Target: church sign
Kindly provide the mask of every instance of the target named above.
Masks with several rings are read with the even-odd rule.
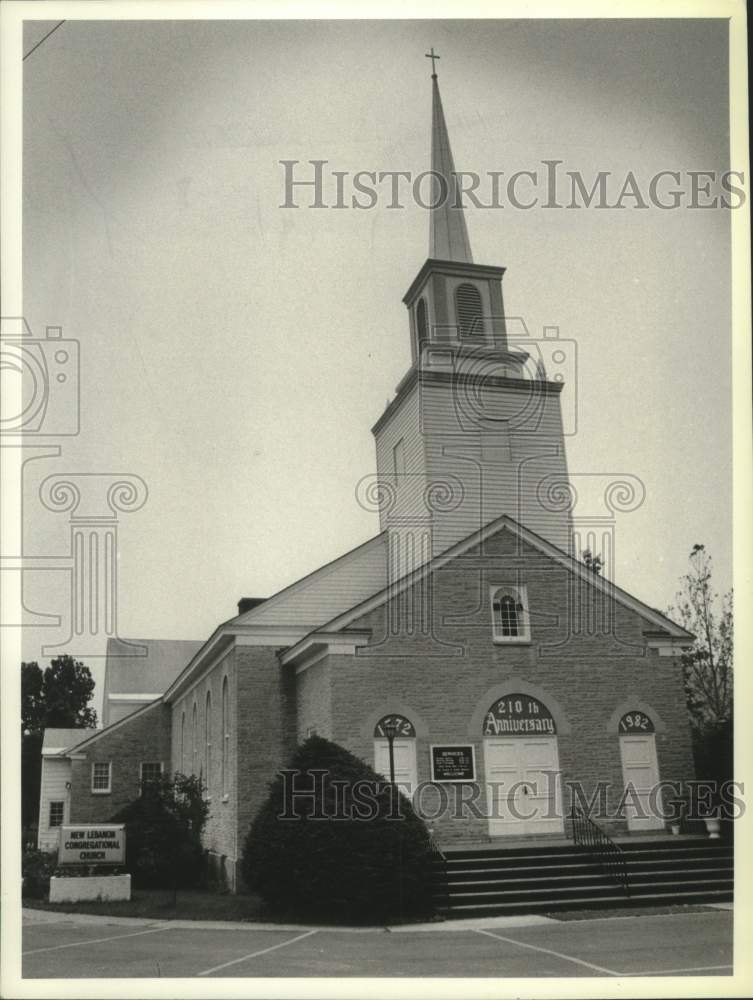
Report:
[[[545,735],[552,736],[556,734],[556,726],[550,711],[537,699],[521,694],[510,694],[500,699],[491,706],[484,719],[483,732],[484,737],[517,735],[526,736]]]
[[[462,782],[475,780],[475,764],[474,745],[431,745],[431,780],[435,782]]]
[[[125,828],[123,824],[95,824],[88,826],[61,826],[60,831],[60,843],[58,859],[58,865],[123,865],[125,861]]]
[[[619,733],[624,734],[643,734],[654,733],[655,729],[652,721],[645,713],[637,710],[624,714],[619,723]]]

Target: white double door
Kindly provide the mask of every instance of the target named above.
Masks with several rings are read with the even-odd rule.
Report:
[[[553,737],[531,737],[487,738],[484,742],[484,749],[490,836],[556,834],[564,832],[557,738]]]
[[[654,734],[642,735],[620,735],[620,745],[625,793],[625,813],[629,830],[636,831],[659,829],[664,827],[664,820],[657,812],[662,803],[657,800],[658,793],[652,791],[659,784],[659,776]]]

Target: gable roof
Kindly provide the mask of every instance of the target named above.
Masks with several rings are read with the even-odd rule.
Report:
[[[146,704],[120,719],[102,728],[94,730],[79,731],[85,733],[85,738],[70,746],[63,755],[66,756],[70,753],[77,753],[87,747],[93,742],[104,736],[108,735],[121,726],[131,723],[135,718],[142,715],[156,707],[164,703],[162,697],[159,697],[154,700]]]
[[[202,645],[202,641],[109,638],[107,643],[104,691],[104,700],[115,694],[150,694],[155,696],[163,694]]]
[[[46,728],[43,735],[42,756],[49,756],[58,754],[75,746],[95,734],[99,730],[88,728]]]
[[[344,612],[356,602],[364,601],[387,584],[387,532],[382,532],[278,592],[263,603],[231,620],[228,625],[272,625],[316,628],[331,618]]]
[[[612,582],[596,574],[581,562],[507,515],[502,515],[394,583],[384,586],[380,591],[327,622],[321,627],[322,631],[332,632],[347,628],[350,624],[370,611],[380,606],[429,574],[441,568],[454,559],[501,531],[506,530],[561,565],[565,569],[635,613],[654,626],[654,630],[674,638],[694,641],[693,635],[660,612],[634,597]]]

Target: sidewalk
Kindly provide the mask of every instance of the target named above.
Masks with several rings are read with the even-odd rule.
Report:
[[[22,908],[23,924],[62,923],[78,925],[91,925],[102,924],[136,928],[159,928],[227,930],[306,931],[364,933],[397,933],[443,931],[467,931],[473,929],[495,929],[534,926],[557,923],[554,919],[537,915],[526,915],[472,918],[390,926],[378,925],[374,926],[350,927],[335,925],[307,925],[245,921],[172,920],[137,917],[121,917],[59,912]]]

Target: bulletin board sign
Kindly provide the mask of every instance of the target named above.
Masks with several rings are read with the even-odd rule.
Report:
[[[435,782],[470,782],[475,781],[476,774],[475,765],[475,747],[471,744],[466,745],[432,745],[430,749],[431,755],[431,780]]]

